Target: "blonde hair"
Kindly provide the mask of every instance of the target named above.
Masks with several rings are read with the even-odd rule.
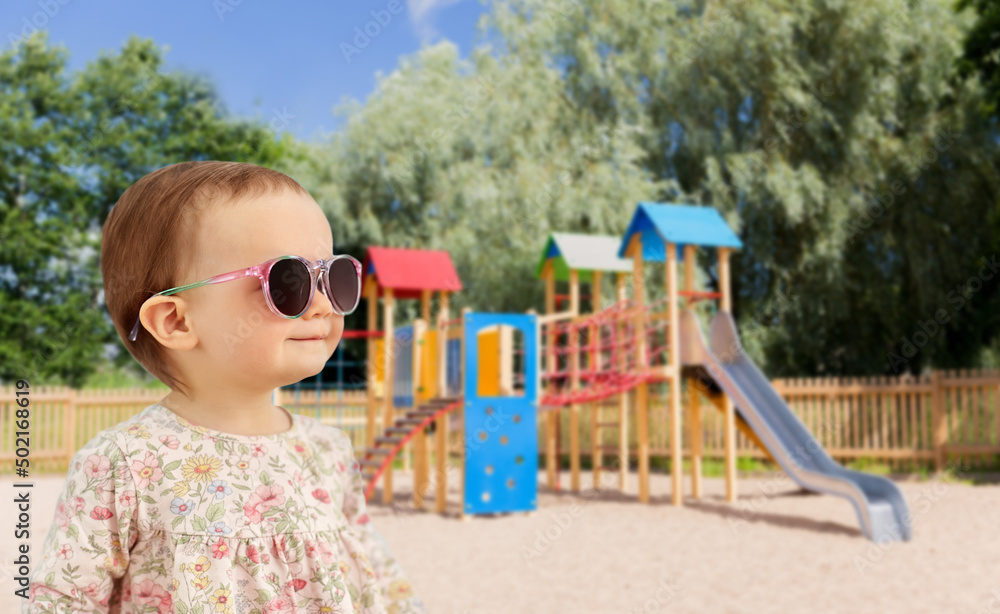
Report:
[[[170,165],[143,176],[125,191],[111,210],[102,230],[101,261],[105,300],[113,323],[126,348],[144,368],[172,389],[184,391],[185,387],[168,364],[164,348],[141,326],[135,342],[127,339],[143,302],[156,293],[192,280],[179,280],[180,268],[197,257],[188,239],[202,215],[209,207],[235,203],[242,198],[252,198],[286,190],[308,194],[295,180],[283,173],[248,163],[213,161],[194,161]]]

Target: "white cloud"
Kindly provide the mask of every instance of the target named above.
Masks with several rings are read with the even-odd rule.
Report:
[[[438,35],[433,23],[434,15],[441,10],[463,0],[406,0],[407,6],[411,21],[416,32],[423,42],[428,42]]]

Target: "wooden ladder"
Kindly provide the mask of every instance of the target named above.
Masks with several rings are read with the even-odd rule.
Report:
[[[625,491],[629,460],[628,437],[628,391],[617,396],[618,402],[611,405],[604,400],[596,401],[591,404],[593,485],[596,491],[607,485],[602,485],[602,471],[616,471],[618,475],[618,487],[621,492]],[[617,442],[613,444],[604,444],[602,435],[606,430],[617,431]],[[607,466],[603,464],[604,453],[614,454],[615,460],[614,464]],[[609,418],[602,415],[602,410],[615,409],[615,415]]]

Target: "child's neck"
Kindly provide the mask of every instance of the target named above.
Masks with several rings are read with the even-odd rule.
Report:
[[[240,399],[230,395],[215,397],[194,393],[189,397],[173,389],[160,403],[178,415],[192,423],[213,430],[243,436],[268,435],[285,432],[292,428],[285,411],[271,403],[270,395],[249,397]]]

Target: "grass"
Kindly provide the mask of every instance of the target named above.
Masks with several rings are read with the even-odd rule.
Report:
[[[950,460],[940,473],[935,470],[932,464],[925,462],[915,462],[907,464],[902,467],[892,467],[884,461],[868,457],[862,457],[845,464],[847,468],[883,476],[894,475],[908,475],[922,481],[933,479],[941,479],[952,483],[972,485],[1000,482],[1000,455],[994,455],[989,461],[981,465],[975,466],[960,460]]]
[[[844,465],[849,469],[860,471],[877,475],[887,476],[894,472],[889,465],[882,461],[866,457],[861,457]]]
[[[779,468],[771,462],[750,457],[737,457],[737,472],[743,475],[766,474],[774,471]],[[707,477],[724,477],[725,463],[720,459],[711,459],[707,458],[702,460],[702,474]],[[671,473],[671,462],[669,458],[661,456],[650,457],[650,469],[654,472]],[[592,462],[590,456],[581,456],[580,461],[581,470],[592,470]],[[568,471],[570,467],[569,455],[560,455],[560,470]],[[540,453],[539,458],[539,469],[545,469],[545,455]],[[690,460],[684,460],[682,466],[684,472],[690,472]],[[631,460],[629,464],[630,470],[635,470],[636,466],[635,460]],[[605,465],[610,464],[605,459]]]

